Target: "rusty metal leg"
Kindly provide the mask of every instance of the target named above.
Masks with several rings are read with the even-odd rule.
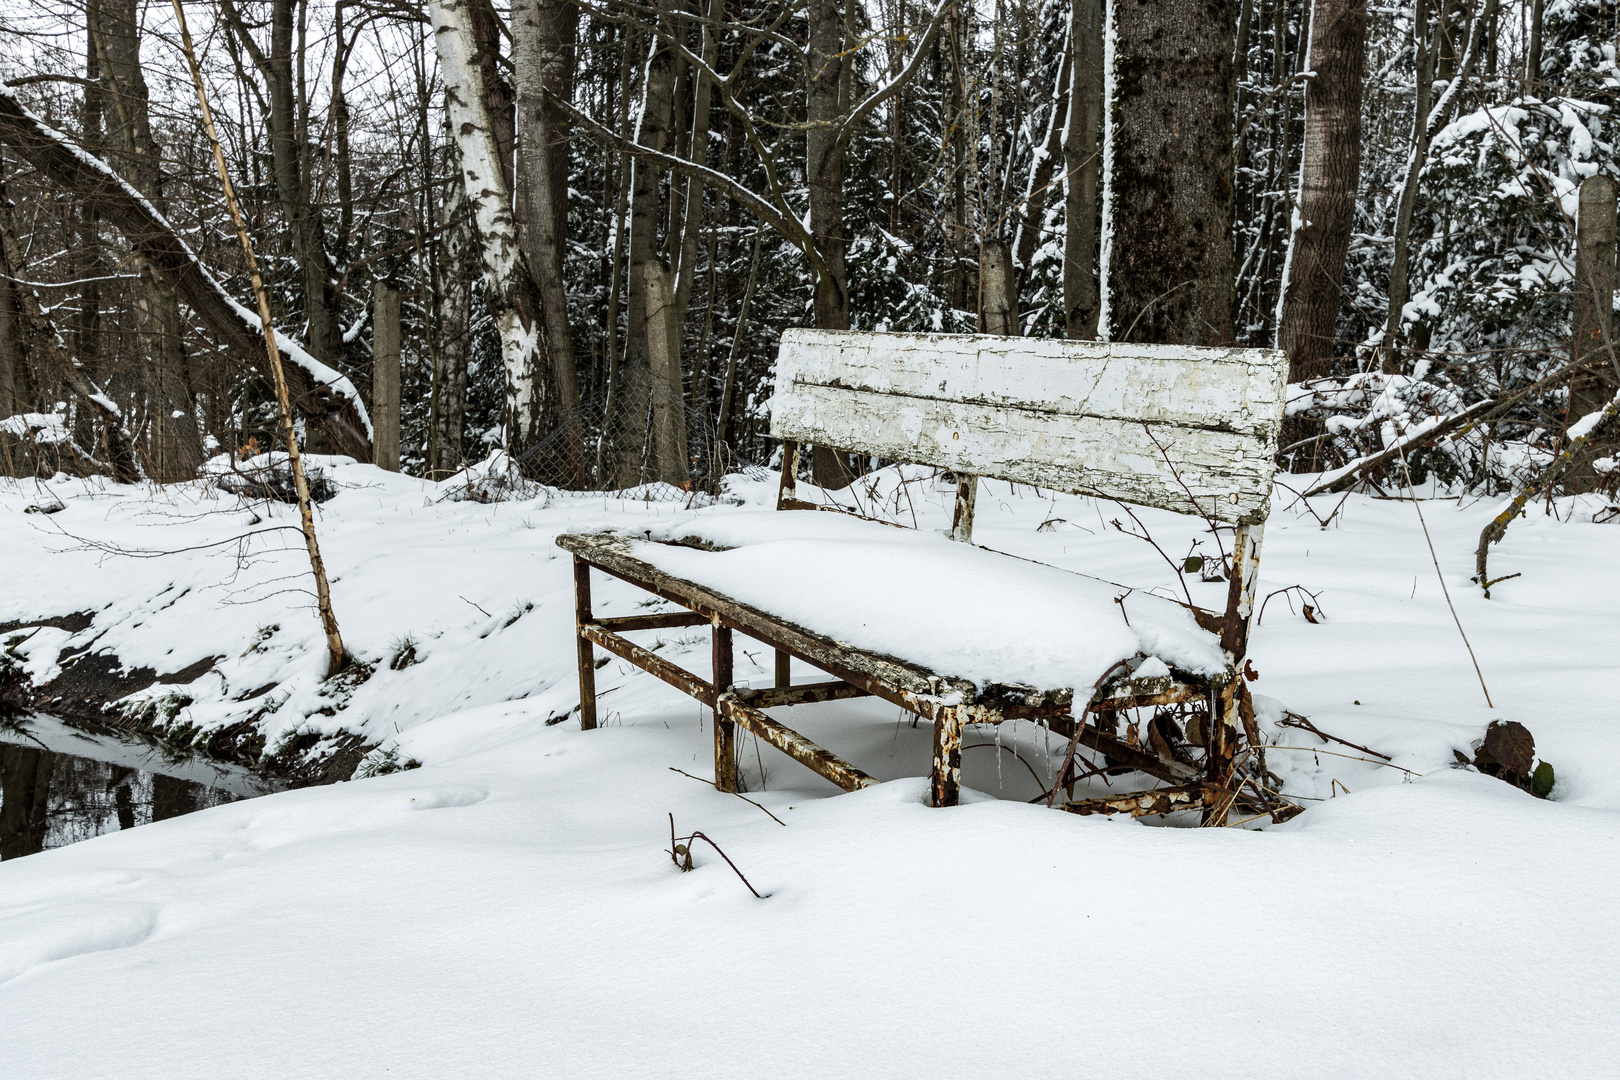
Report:
[[[735,738],[735,725],[716,708],[713,713],[715,762],[714,781],[716,789],[733,793],[738,789]],[[733,639],[731,629],[715,622],[712,632],[713,683],[716,701],[731,689],[733,681]]]
[[[977,475],[959,474],[951,534],[951,539],[971,545],[978,481]]]
[[[955,806],[958,801],[960,785],[962,723],[956,709],[948,708],[940,711],[934,725],[934,755],[931,790],[932,805],[936,807]]]
[[[775,688],[786,688],[791,686],[791,654],[778,648],[775,652]]]
[[[576,641],[578,656],[580,699],[580,725],[582,730],[594,729],[597,725],[597,706],[594,673],[595,669],[593,645],[581,632],[583,625],[592,621],[589,564],[576,556],[574,563],[574,585],[576,609]]]
[[[1220,691],[1217,700],[1220,714],[1211,725],[1204,783],[1219,791],[1212,796],[1212,804],[1205,807],[1202,824],[1213,826],[1224,826],[1231,801],[1229,796],[1218,793],[1229,790],[1233,781],[1236,745],[1241,723],[1239,712],[1238,684],[1235,682]]]

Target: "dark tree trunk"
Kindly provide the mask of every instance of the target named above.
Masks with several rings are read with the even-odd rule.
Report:
[[[647,418],[653,390],[647,352],[647,265],[658,255],[660,168],[638,157],[632,163],[626,341],[615,398],[614,415],[608,418],[609,436],[615,443],[616,485],[628,487],[643,481],[643,456],[646,445]],[[654,52],[645,69],[642,110],[634,141],[653,150],[667,151],[676,64],[672,50],[655,40]]]
[[[1097,201],[1100,173],[1099,140],[1103,100],[1103,0],[1072,0],[1071,26],[1071,87],[1066,140],[1063,149],[1066,184],[1066,227],[1064,277],[1065,334],[1072,339],[1091,339],[1097,336],[1099,293],[1096,277],[1097,233]]]
[[[1117,7],[1112,178],[1113,241],[1109,268],[1110,330],[1114,340],[1202,345],[1226,344],[1234,341],[1232,122],[1234,23],[1230,0],[1214,0],[1169,4],[1139,0],[1122,0]]]
[[[301,135],[298,73],[302,41],[297,32],[298,0],[271,0],[269,49],[266,53],[253,38],[233,0],[224,0],[221,9],[224,20],[267,84],[269,92],[267,120],[271,153],[271,172],[286,228],[286,248],[293,254],[299,270],[308,326],[306,341],[309,351],[322,362],[336,363],[343,347],[335,272],[326,246],[320,208],[316,203],[307,146]]]
[[[513,7],[513,58],[517,99],[519,174],[522,180],[522,233],[527,262],[535,278],[544,311],[552,371],[568,431],[565,440],[572,488],[582,485],[584,468],[580,427],[570,422],[579,405],[578,376],[564,280],[564,258],[569,155],[567,137],[559,110],[546,100],[546,91],[566,100],[571,97],[575,63],[578,8],[558,0],[522,0]]]
[[[1566,425],[1604,408],[1615,395],[1618,381],[1612,306],[1616,283],[1616,184],[1601,174],[1586,178],[1580,186],[1576,239],[1576,278],[1573,284],[1573,309],[1571,359],[1575,367],[1571,377]],[[1613,431],[1599,431],[1577,452],[1563,478],[1567,491],[1591,492],[1602,480],[1593,460],[1613,455],[1615,442]]]
[[[1290,269],[1278,332],[1278,346],[1288,353],[1292,382],[1323,374],[1333,353],[1344,269],[1354,221],[1361,152],[1361,106],[1367,19],[1367,0],[1316,0],[1309,47],[1309,68],[1317,73],[1307,85],[1305,131],[1302,153],[1299,212],[1301,224],[1293,234]]]
[[[814,326],[819,329],[849,330],[850,310],[845,259],[846,245],[843,216],[844,147],[837,134],[847,106],[844,72],[844,18],[838,0],[809,0],[808,10],[806,167],[809,193],[810,231],[826,272],[816,274],[813,307]],[[835,448],[815,447],[811,465],[816,484],[837,489],[850,483],[853,475]]]
[[[136,300],[155,348],[149,373],[150,459],[155,479],[184,480],[194,477],[203,456],[190,370],[175,292],[145,262],[137,262],[141,280]],[[124,177],[162,213],[167,213],[160,162],[160,149],[153,136],[150,123],[149,95],[140,60],[138,6],[133,0],[101,0],[98,50],[104,90],[119,152],[114,159]]]
[[[42,748],[0,743],[0,861],[37,853],[43,849],[48,822],[48,806],[50,783],[56,760],[56,754]]]
[[[63,144],[55,132],[25,110],[11,94],[0,93],[0,139],[53,183],[99,213],[103,220],[122,232],[138,258],[143,258],[221,343],[251,369],[268,376],[262,332],[199,265],[191,252],[144,200],[131,196],[111,173]],[[292,404],[331,440],[337,452],[368,460],[370,456],[370,438],[357,401],[342,389],[317,381],[295,357],[288,356],[284,369]]]

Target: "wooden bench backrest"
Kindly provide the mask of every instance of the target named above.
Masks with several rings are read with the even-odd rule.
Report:
[[[1184,513],[1193,512],[1192,497],[1204,514],[1230,524],[1262,521],[1273,480],[1287,369],[1285,354],[1277,350],[1143,345],[976,335],[869,333],[790,329],[782,336],[771,415],[771,435],[786,441],[811,444]]]

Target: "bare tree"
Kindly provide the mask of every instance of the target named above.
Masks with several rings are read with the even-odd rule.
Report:
[[[1234,340],[1234,292],[1232,151],[1233,137],[1232,69],[1235,25],[1230,0],[1212,0],[1202,4],[1120,4],[1116,8],[1111,194],[1113,238],[1107,269],[1109,331],[1116,339],[1199,345],[1225,344]]]
[[[1345,262],[1353,229],[1360,174],[1362,93],[1367,15],[1366,0],[1315,0],[1310,22],[1309,65],[1314,74],[1306,89],[1306,115],[1296,223],[1287,262],[1289,268],[1276,344],[1288,353],[1293,381],[1324,373],[1323,359],[1333,355]]]

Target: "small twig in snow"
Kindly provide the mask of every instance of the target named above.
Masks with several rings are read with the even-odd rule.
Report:
[[[1285,709],[1283,720],[1279,722],[1283,726],[1298,728],[1311,732],[1324,740],[1338,743],[1382,759],[1387,762],[1393,760],[1390,756],[1361,745],[1350,742],[1322,731],[1307,717]]]
[[[1302,602],[1304,618],[1312,624],[1320,624],[1316,614],[1325,614],[1321,609],[1319,603],[1319,592],[1312,592],[1301,585],[1295,584],[1268,593],[1256,618],[1257,625],[1263,622],[1263,616],[1266,605],[1272,597],[1280,594],[1287,595],[1296,590],[1316,602],[1316,606]],[[1291,611],[1293,610],[1291,596],[1288,601]]]
[[[755,897],[763,900],[770,895],[758,893],[736,865],[713,840],[700,831],[696,831],[685,838],[676,838],[672,812],[669,817],[672,841],[671,856],[677,867],[684,872],[694,869],[690,847],[691,842],[700,839],[711,846],[726,862]]]
[[[780,825],[787,825],[762,805],[738,792],[729,792],[737,797],[759,808]],[[675,767],[668,767],[673,771],[713,787],[713,782],[702,778]]]

